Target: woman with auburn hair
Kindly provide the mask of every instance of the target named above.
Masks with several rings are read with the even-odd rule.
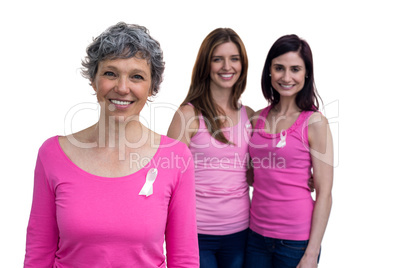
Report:
[[[333,156],[332,139],[327,119],[318,110],[318,94],[315,87],[312,52],[307,42],[295,35],[287,35],[278,39],[269,50],[262,76],[262,90],[265,97],[269,101],[269,106],[257,112],[253,118],[254,132],[250,142],[249,150],[254,170],[254,188],[250,213],[250,227],[246,257],[246,267],[253,268],[285,268],[289,267],[306,268],[317,267],[320,253],[321,243],[329,217],[332,203],[333,165]],[[308,181],[314,171],[313,181],[316,192],[316,200],[312,200]],[[277,161],[271,161],[269,166],[265,160],[268,155],[275,157]]]
[[[187,96],[175,114],[168,131],[168,136],[181,141],[188,145],[192,153],[195,165],[197,223],[201,268],[228,267],[236,268],[243,266],[247,233],[247,229],[249,225],[249,189],[246,177],[246,173],[248,165],[248,141],[250,136],[251,126],[249,119],[254,111],[238,102],[246,86],[248,63],[247,54],[243,43],[237,33],[228,28],[218,28],[211,32],[202,43],[193,69],[191,83]]]

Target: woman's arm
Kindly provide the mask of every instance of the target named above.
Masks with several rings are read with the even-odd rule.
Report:
[[[247,182],[249,186],[252,186],[254,181],[254,173],[252,165],[251,158],[249,159],[248,168],[246,174],[246,176]],[[245,106],[247,113],[248,118],[251,124],[251,125],[252,130],[254,126],[253,122],[253,119],[255,112],[254,110],[247,106]],[[251,130],[251,134],[253,133]]]
[[[169,137],[180,141],[184,143],[189,147],[191,137],[197,133],[199,125],[198,117],[195,114],[194,108],[189,105],[184,105],[179,108],[176,112],[169,127],[167,135]]]
[[[316,200],[313,212],[309,243],[305,252],[297,268],[317,267],[317,261],[320,250],[321,244],[330,214],[332,203],[333,167],[333,143],[331,134],[327,119],[321,113],[315,113],[309,118],[308,134],[312,163],[314,174],[313,178],[316,191]]]
[[[35,170],[33,200],[27,231],[26,246],[26,252],[24,264],[24,268],[53,267],[55,259],[55,253],[57,249],[58,237],[58,229],[56,219],[55,196],[53,189],[49,184],[47,176],[40,157],[38,156]]]
[[[185,149],[183,154],[179,156],[181,161],[175,162],[180,165],[179,178],[175,188],[173,192],[169,203],[168,214],[165,237],[166,237],[166,241],[167,261],[168,267],[187,268],[199,268],[199,257],[197,231],[196,216],[194,166],[190,150],[187,147],[181,146]]]

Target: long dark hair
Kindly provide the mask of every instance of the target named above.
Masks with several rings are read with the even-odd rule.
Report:
[[[235,109],[239,109],[239,100],[241,95],[245,89],[247,80],[248,60],[244,44],[236,32],[229,28],[217,28],[207,35],[200,47],[193,69],[191,83],[187,96],[181,105],[185,105],[189,103],[193,105],[197,116],[201,113],[204,118],[210,133],[215,139],[223,143],[230,143],[220,130],[222,127],[222,122],[216,118],[225,114],[224,112],[213,99],[210,88],[210,81],[211,61],[213,53],[217,46],[229,42],[233,42],[239,51],[242,68],[240,77],[234,85],[231,94],[231,106]]]
[[[298,52],[300,56],[303,60],[306,68],[306,76],[304,86],[300,92],[299,91],[296,97],[296,105],[302,110],[313,110],[315,111],[319,109],[319,99],[321,99],[316,89],[314,80],[313,63],[313,58],[311,49],[307,42],[296,35],[292,34],[293,35],[286,35],[279,38],[272,46],[268,53],[263,70],[261,83],[262,87],[262,91],[264,96],[272,106],[274,106],[279,103],[280,95],[272,86],[270,72],[271,64],[273,59],[289,52]]]

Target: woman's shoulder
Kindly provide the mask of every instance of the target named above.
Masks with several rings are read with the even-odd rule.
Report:
[[[317,111],[313,111],[309,113],[309,116],[308,121],[306,120],[308,128],[308,137],[310,142],[316,140],[316,139],[321,137],[326,136],[329,129],[328,120],[321,112]]]
[[[45,140],[42,144],[39,150],[40,153],[48,152],[49,151],[53,151],[56,146],[57,146],[58,140],[60,136],[56,135],[57,136],[53,136]]]
[[[175,118],[176,116],[176,120],[180,118],[180,121],[191,122],[191,124],[194,124],[194,122],[197,122],[198,124],[198,119],[195,107],[189,103],[190,104],[181,105],[177,110],[174,116]],[[191,127],[195,127],[192,125],[191,125]]]
[[[48,163],[60,158],[61,154],[60,155],[59,136],[56,135],[49,138],[44,141],[40,147],[38,151],[38,156],[37,154],[38,159],[39,161],[39,158],[42,163]]]
[[[176,111],[183,113],[184,116],[187,117],[191,117],[196,115],[196,112],[194,106],[190,103],[182,105],[178,108],[178,110]]]
[[[178,140],[180,140],[188,144],[190,143],[190,139],[197,133],[199,126],[199,119],[196,115],[195,108],[190,104],[186,104],[179,107],[175,113],[172,120],[167,133],[168,136]]]
[[[190,163],[192,163],[192,155],[190,150],[185,143],[182,142],[164,135],[161,135],[161,142],[159,146],[159,150],[158,159],[154,160],[160,163],[168,164],[169,167],[168,170],[172,170],[173,169],[181,172],[185,171]]]
[[[318,130],[319,129],[327,126],[328,124],[328,120],[321,112],[317,111],[312,111],[307,114],[309,114],[308,123],[309,128],[316,129]]]
[[[165,154],[170,154],[174,155],[187,156],[191,153],[187,145],[184,143],[178,140],[169,137],[165,135],[161,135],[160,148]]]
[[[270,107],[268,106],[253,113],[252,117],[250,119],[251,122],[254,128],[255,127],[257,126],[257,123],[261,117],[265,117],[264,115],[266,110]]]
[[[243,106],[245,109],[247,113],[247,115],[249,119],[250,121],[254,115],[255,111],[251,108],[249,106],[243,105]]]
[[[261,115],[261,113],[267,108],[264,108],[259,110],[255,112],[254,112],[253,116],[257,117]]]

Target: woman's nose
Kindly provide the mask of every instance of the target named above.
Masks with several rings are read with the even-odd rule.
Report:
[[[230,70],[231,68],[230,61],[228,60],[224,60],[223,65],[223,69],[226,70]]]
[[[282,78],[283,81],[287,82],[291,81],[291,75],[289,71],[285,71]]]
[[[115,91],[120,94],[127,94],[129,93],[129,89],[128,84],[125,78],[124,79],[123,77],[119,79],[116,88],[115,86]]]

